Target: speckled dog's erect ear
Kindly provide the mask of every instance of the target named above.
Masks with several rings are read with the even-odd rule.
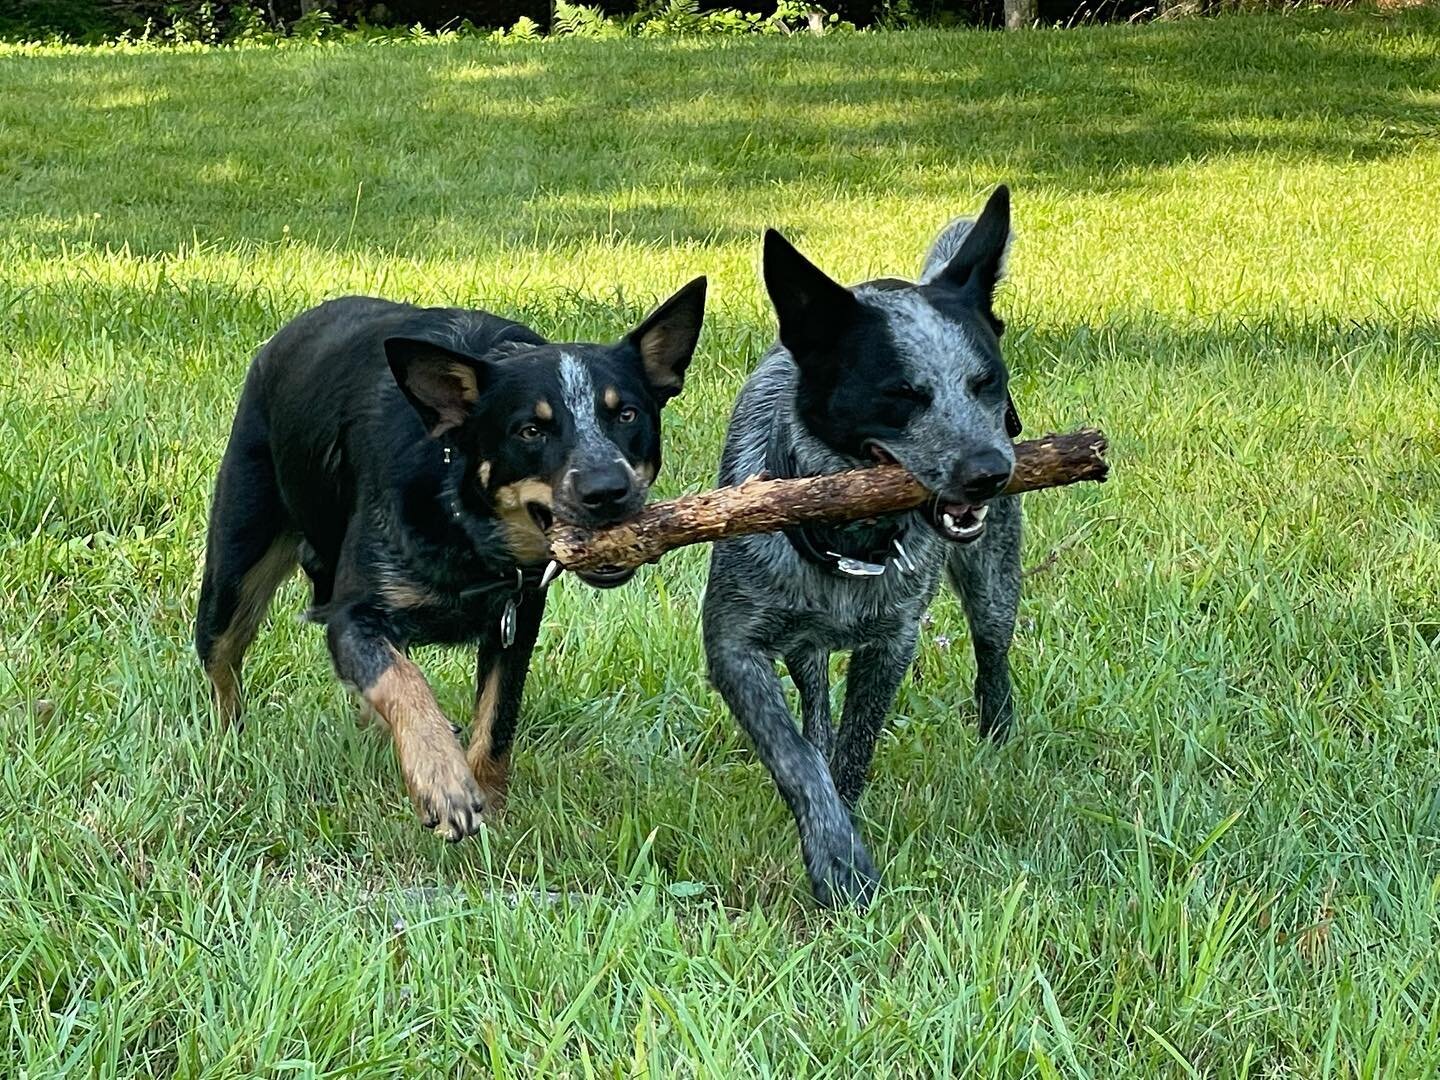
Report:
[[[780,341],[803,368],[810,359],[829,358],[829,350],[824,347],[838,338],[851,323],[860,306],[851,291],[832,279],[802,254],[775,229],[767,229],[764,238],[762,269],[766,287],[777,315]]]
[[[1007,186],[1001,185],[993,192],[975,223],[968,231],[958,251],[932,280],[936,284],[945,285],[957,290],[994,324],[997,335],[1003,331],[1003,324],[995,317],[992,303],[995,290],[1005,271],[1005,264],[1011,237],[1010,193]]]

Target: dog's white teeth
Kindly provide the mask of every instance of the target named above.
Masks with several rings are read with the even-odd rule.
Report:
[[[973,508],[972,513],[973,517],[979,522],[984,522],[989,511],[989,505],[987,504]]]
[[[957,531],[957,535],[964,539],[968,539],[979,535],[983,529],[983,522],[978,521],[974,523],[963,527]]]
[[[957,522],[953,515],[948,512],[943,512],[941,516],[941,520],[944,527],[951,532],[958,531],[959,527]]]

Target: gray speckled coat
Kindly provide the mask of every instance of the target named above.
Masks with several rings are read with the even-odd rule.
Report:
[[[983,732],[1002,738],[1013,715],[1008,659],[1019,594],[1020,498],[1002,496],[989,499],[984,533],[970,544],[944,540],[919,509],[904,517],[902,539],[912,570],[893,559],[880,577],[848,577],[801,557],[784,533],[753,535],[715,544],[702,615],[710,678],[746,730],[797,820],[803,856],[816,897],[822,904],[867,903],[879,878],[852,819],[879,732],[915,651],[919,622],[945,575],[960,598],[971,629],[978,667],[977,694]],[[850,292],[885,325],[882,362],[905,372],[911,384],[923,386],[931,400],[884,447],[932,490],[943,493],[961,455],[981,446],[1014,461],[1003,413],[971,392],[978,372],[999,363],[997,328],[993,350],[971,324],[926,302],[922,286],[935,281],[963,248],[972,223],[958,220],[940,235],[926,260],[920,283],[907,288],[859,286]],[[790,475],[818,475],[855,467],[861,461],[826,444],[809,429],[796,402],[805,372],[784,343],[770,349],[737,398],[725,445],[719,481],[728,485],[773,468],[777,456],[788,462]],[[841,723],[832,728],[828,680],[830,653],[852,650]],[[774,660],[783,659],[801,694],[802,726],[797,730],[775,670]],[[856,359],[856,378],[877,360],[868,356]],[[1008,198],[1003,233],[1008,244]]]

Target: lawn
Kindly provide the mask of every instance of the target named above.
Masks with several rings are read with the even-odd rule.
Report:
[[[1440,1060],[1440,17],[1432,8],[1012,33],[936,32],[789,40],[425,44],[178,52],[0,48],[0,990],[6,1075],[413,1076],[1433,1076]],[[607,338],[693,274],[711,275],[711,313],[687,391],[667,417],[666,495],[711,484],[728,403],[774,331],[757,275],[759,230],[775,224],[838,277],[912,272],[932,233],[1004,180],[1014,186],[1018,237],[1002,307],[1018,402],[1030,432],[1096,423],[1113,437],[1111,483],[1028,496],[1027,581],[1016,648],[1017,737],[999,750],[976,741],[969,651],[957,603],[942,597],[880,749],[861,816],[886,886],[869,913],[824,914],[809,902],[790,815],[704,676],[697,621],[705,552],[677,552],[616,593],[558,586],[536,656],[507,816],[477,839],[450,848],[419,829],[383,739],[357,726],[294,582],[250,656],[248,727],[216,731],[189,641],[209,491],[248,357],[285,319],[321,299],[353,291],[494,308],[559,337]],[[468,714],[472,657],[438,648],[418,654],[452,715]]]

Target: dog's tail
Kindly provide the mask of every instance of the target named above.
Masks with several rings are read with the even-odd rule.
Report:
[[[924,259],[920,279],[923,284],[934,280],[959,251],[975,222],[973,218],[956,218],[945,226],[933,242]],[[1010,245],[1013,241],[1013,229],[1006,242],[1006,249],[1001,265],[1001,276],[1005,271],[1005,263],[1008,259]]]

